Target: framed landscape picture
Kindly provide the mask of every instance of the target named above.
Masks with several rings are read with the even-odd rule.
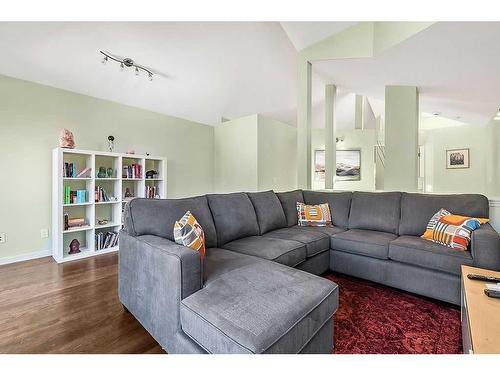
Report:
[[[361,166],[361,149],[353,149],[349,150],[336,150],[336,181],[359,181],[361,178],[360,174]]]
[[[314,181],[321,182],[325,182],[325,150],[315,150],[314,155]]]
[[[455,169],[470,168],[470,160],[469,151],[468,147],[463,149],[456,149],[446,150],[446,169]]]

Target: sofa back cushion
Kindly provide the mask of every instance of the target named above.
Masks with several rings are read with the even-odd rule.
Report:
[[[485,196],[478,194],[456,194],[442,195],[411,193],[402,193],[401,206],[401,218],[399,228],[399,235],[409,235],[420,236],[425,232],[427,224],[433,215],[442,208],[454,214],[458,215],[482,218],[489,218],[489,204],[488,200]]]
[[[280,201],[273,191],[264,191],[266,192],[247,193],[254,207],[256,214],[261,235],[272,230],[283,228],[287,226],[286,218]]]
[[[331,192],[309,191],[303,191],[303,196],[306,204],[311,205],[316,205],[328,202],[332,218],[332,225],[340,227],[347,228],[349,223],[349,215],[352,196],[352,192]]]
[[[303,195],[302,190],[293,190],[295,191],[276,193],[281,203],[284,212],[286,217],[287,225],[289,227],[293,226],[298,224],[297,206],[297,202],[305,203]]]
[[[349,221],[349,229],[365,229],[398,234],[398,230],[400,214],[400,210],[401,192],[395,192],[371,193],[369,192],[353,192]]]
[[[255,210],[247,194],[245,193],[233,193],[229,194],[213,194],[207,195],[209,206],[212,213],[217,233],[217,239],[219,247],[231,241],[241,238],[250,236],[259,235],[259,227]]]
[[[217,246],[217,235],[212,215],[205,196],[194,197],[181,199],[148,199],[140,198],[134,199],[126,205],[125,220],[125,229],[129,235],[135,236],[146,235],[156,235],[170,240],[175,241],[173,233],[175,222],[181,219],[188,210],[194,215],[201,226],[205,234],[205,243],[207,248]]]

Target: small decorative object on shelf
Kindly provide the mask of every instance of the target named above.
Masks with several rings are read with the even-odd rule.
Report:
[[[99,178],[106,178],[107,174],[106,172],[106,168],[101,166],[100,168],[99,166],[99,170],[97,176]]]
[[[101,219],[99,220],[98,221],[98,225],[104,225],[108,224],[108,220],[106,219]]]
[[[158,172],[154,170],[150,170],[146,172],[146,178],[149,179],[153,179],[158,177]]]
[[[64,230],[68,230],[69,228],[69,217],[67,213],[65,213],[64,216]]]
[[[74,137],[72,132],[67,129],[63,129],[60,131],[59,138],[59,146],[63,148],[67,148],[71,149],[75,148]]]
[[[108,139],[109,151],[112,152],[114,151],[114,140],[115,140],[114,136],[110,135],[109,137],[108,135]]]
[[[107,176],[108,178],[112,178],[114,174],[114,172],[113,168],[109,167],[108,167],[106,171]]]
[[[77,239],[73,239],[70,244],[69,247],[70,249],[69,254],[75,254],[80,253],[80,244],[78,240]]]
[[[135,154],[135,150],[134,149],[130,149],[126,151],[126,154],[133,154],[131,155]]]
[[[124,196],[125,198],[129,198],[133,197],[133,194],[131,193],[129,188],[127,187],[125,190]]]

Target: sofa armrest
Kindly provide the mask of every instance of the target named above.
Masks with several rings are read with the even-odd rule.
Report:
[[[180,317],[180,301],[201,288],[201,271],[200,254],[192,249],[179,245],[167,239],[151,235],[147,235],[135,237],[122,230],[119,238],[119,297],[121,302],[141,323],[148,331],[163,347],[171,352],[182,352],[183,348],[177,348],[178,342],[175,338],[181,333]]]
[[[474,262],[473,265],[478,267],[493,270],[500,270],[500,237],[489,223],[483,225],[472,232],[471,251]]]

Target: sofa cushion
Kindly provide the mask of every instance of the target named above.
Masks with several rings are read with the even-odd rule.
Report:
[[[334,226],[322,227],[307,227],[295,226],[291,228],[299,228],[300,230],[313,231],[323,233],[329,236],[334,236],[332,235],[339,233],[344,232],[347,230],[346,229]]]
[[[401,236],[389,244],[389,258],[395,261],[458,275],[461,275],[461,264],[472,265],[473,261],[470,251],[458,251],[436,243],[414,236]]]
[[[304,202],[307,204],[311,204],[315,205],[328,202],[332,218],[332,223],[336,226],[344,228],[348,227],[350,209],[352,194],[351,192],[330,192],[312,191],[304,190],[303,193]]]
[[[388,259],[388,253],[389,243],[398,237],[395,235],[390,233],[358,229],[351,229],[344,232],[332,236],[331,241],[332,249],[382,259]]]
[[[180,199],[151,199],[137,198],[132,200],[126,205],[124,218],[125,222],[125,229],[129,235],[133,236],[146,235],[156,235],[174,241],[173,231],[175,222],[181,218],[188,210],[194,215],[204,231],[205,237],[206,247],[213,247],[217,246],[217,235],[212,215],[207,200],[205,196]]]
[[[395,192],[373,193],[365,192],[353,192],[351,208],[349,219],[349,229],[364,229],[392,233],[397,234],[398,230],[400,214],[400,208],[401,192]]]
[[[264,191],[266,192],[247,193],[254,207],[256,213],[261,235],[272,230],[286,227],[287,223],[285,215],[279,199],[273,191]]]
[[[444,208],[454,214],[473,217],[485,218],[489,218],[489,204],[488,200],[485,196],[477,194],[459,194],[441,195],[410,193],[402,193],[401,204],[401,218],[399,226],[399,235],[406,235],[419,236],[423,234],[430,219],[439,209]]]
[[[217,243],[219,247],[224,244],[233,240],[245,237],[259,234],[259,228],[256,215],[255,210],[247,194],[243,193],[233,193],[231,194],[215,194],[207,195],[208,204],[212,213],[217,233]]]
[[[304,203],[304,199],[303,197],[302,190],[295,190],[288,192],[276,193],[282,205],[286,218],[288,227],[292,226],[297,225],[298,221],[297,210],[297,202],[301,202]]]
[[[215,278],[207,280],[206,286],[196,293],[181,301],[180,310],[182,330],[209,353],[299,353],[324,324],[331,319],[338,306],[338,286],[328,280],[289,267],[248,256],[251,260],[233,259],[238,265],[235,269],[226,271]],[[218,251],[210,251],[206,261],[209,269],[213,268],[212,259],[218,257]],[[231,255],[222,254],[223,258]],[[226,262],[218,261],[220,265]]]
[[[281,238],[281,239],[297,241],[303,243],[306,247],[306,257],[310,257],[320,253],[324,251],[329,250],[330,246],[330,238],[329,236],[318,231],[305,231],[298,228],[300,227],[292,227],[288,228],[284,228],[272,231],[265,234],[264,237]]]
[[[222,248],[257,257],[273,261],[293,267],[304,261],[306,258],[306,246],[302,243],[296,241],[260,236],[250,236],[224,244]]]

